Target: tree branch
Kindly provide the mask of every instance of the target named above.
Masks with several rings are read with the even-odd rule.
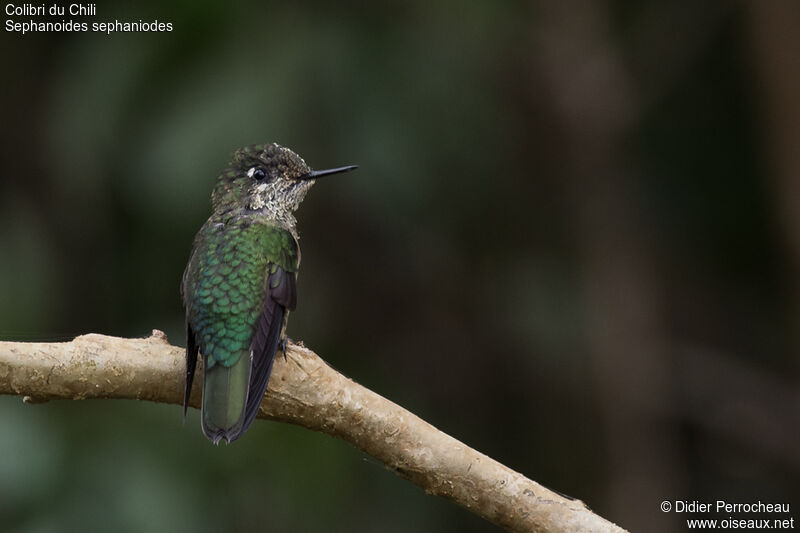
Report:
[[[540,532],[560,531],[623,532],[621,528],[592,513],[581,501],[566,499],[447,435],[406,410],[338,373],[306,347],[291,345],[286,360],[278,356],[258,418],[288,422],[341,438],[384,463],[388,469],[420,486],[428,493],[448,498],[490,521],[511,531]],[[155,330],[148,339],[126,339],[93,334],[84,335],[66,343],[32,343],[0,342],[0,394],[23,395],[28,402],[56,399],[121,398],[181,404],[184,376],[184,349],[170,345],[162,332]],[[199,406],[200,387],[196,384],[191,401],[193,407]]]

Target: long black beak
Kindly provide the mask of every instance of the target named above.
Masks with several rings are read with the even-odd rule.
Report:
[[[358,168],[357,164],[348,166],[330,169],[312,171],[305,175],[299,177],[298,180],[312,180],[317,179],[321,177],[333,174],[341,173],[350,171]]]

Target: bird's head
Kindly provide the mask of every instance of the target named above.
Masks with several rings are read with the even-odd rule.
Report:
[[[351,170],[358,167],[351,166],[315,171],[308,166],[303,159],[291,150],[274,143],[264,145],[252,145],[236,151],[230,164],[221,174],[212,195],[212,203],[215,212],[238,212],[263,215],[290,226],[294,225],[293,213],[299,206],[308,191],[317,179],[324,176]]]

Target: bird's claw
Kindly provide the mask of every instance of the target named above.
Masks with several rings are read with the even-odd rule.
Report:
[[[281,341],[281,342],[280,346],[283,353],[284,360],[286,361],[287,359],[287,353],[288,343],[292,340],[287,337],[285,335]]]

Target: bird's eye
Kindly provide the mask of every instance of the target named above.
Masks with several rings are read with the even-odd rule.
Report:
[[[248,172],[248,176],[256,180],[262,180],[266,178],[266,173],[262,168],[258,167],[252,167]]]

